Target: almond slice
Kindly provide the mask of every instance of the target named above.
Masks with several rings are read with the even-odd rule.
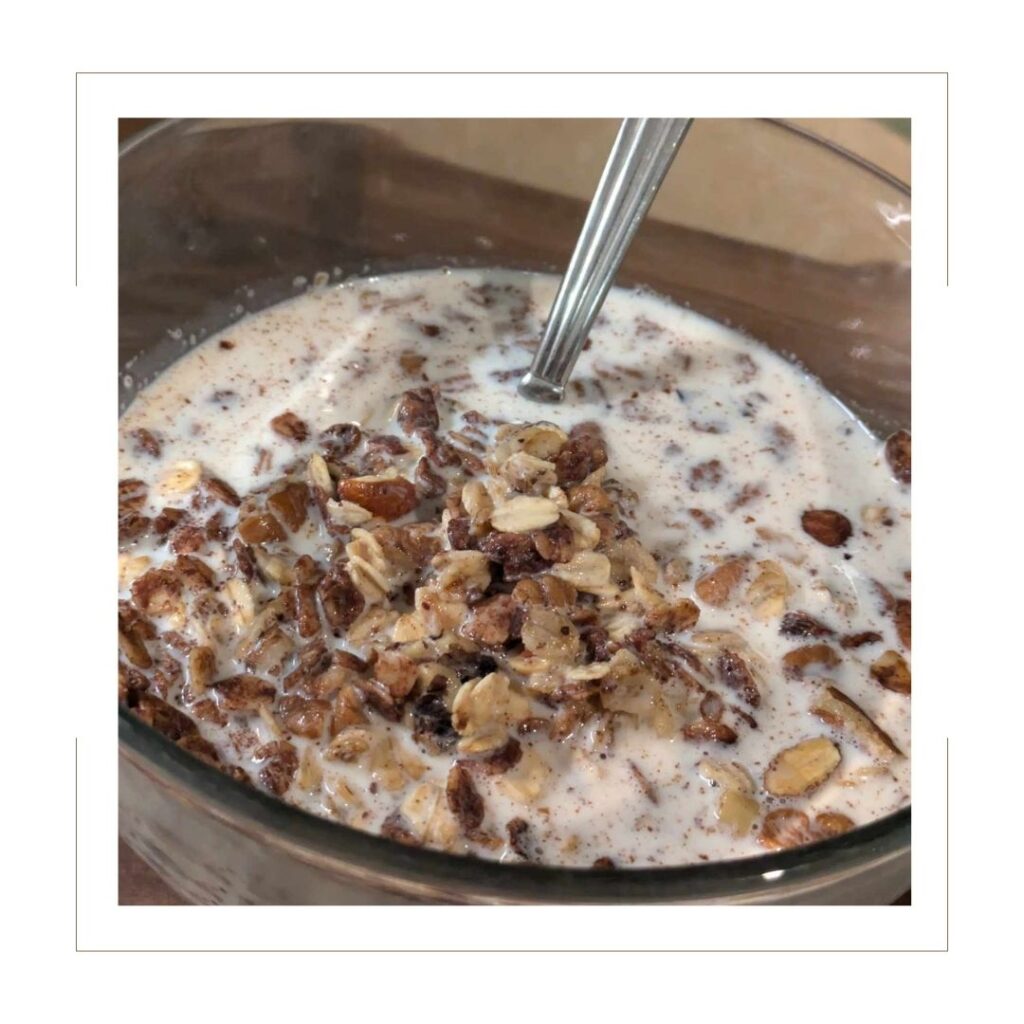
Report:
[[[825,782],[837,768],[841,759],[839,748],[827,737],[818,737],[797,744],[779,753],[768,766],[764,774],[765,789],[774,796],[789,797],[805,795]]]
[[[821,690],[811,707],[811,713],[824,722],[842,731],[855,743],[880,762],[887,764],[904,756],[890,736],[872,721],[870,717],[850,698],[834,686],[827,686]]]

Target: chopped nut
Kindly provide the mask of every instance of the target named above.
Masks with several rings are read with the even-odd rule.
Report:
[[[408,514],[419,504],[419,498],[414,483],[400,477],[389,478],[381,477],[354,477],[338,481],[338,496],[359,506],[388,522]]]
[[[400,426],[404,433],[411,435],[424,430],[436,430],[439,425],[439,418],[434,391],[429,387],[421,387],[405,391],[398,404],[397,417]]]
[[[302,443],[308,438],[309,432],[307,424],[291,411],[287,411],[275,417],[270,422],[271,428],[280,436],[297,443]]]
[[[716,607],[721,607],[727,604],[746,571],[746,562],[741,559],[731,559],[722,563],[718,567],[703,575],[696,581],[695,590],[698,598],[706,604]]]
[[[840,647],[844,649],[855,649],[863,646],[881,642],[883,638],[881,634],[873,631],[866,631],[858,633],[845,635],[839,638]]]
[[[758,707],[760,703],[760,693],[752,672],[747,663],[735,652],[724,648],[716,662],[716,667],[719,678],[729,687],[740,694],[741,698],[752,707]]]
[[[870,674],[880,685],[889,690],[902,694],[911,694],[911,675],[910,670],[905,660],[897,651],[887,650],[871,665]]]
[[[686,725],[682,731],[682,735],[689,740],[703,740],[727,744],[732,744],[736,742],[738,737],[735,731],[729,726],[722,722],[701,718]]]
[[[253,758],[258,762],[265,762],[259,773],[260,781],[277,796],[282,796],[290,787],[298,767],[298,754],[296,749],[289,741],[277,740],[258,747],[253,753]]]
[[[474,784],[471,774],[463,765],[456,763],[449,771],[447,779],[446,792],[448,807],[455,816],[464,832],[470,833],[479,828],[484,818],[484,803]]]
[[[835,812],[824,812],[816,815],[814,823],[814,830],[818,837],[827,838],[843,834],[855,827],[855,823],[846,815]]]
[[[893,617],[900,642],[909,650],[911,649],[911,604],[910,600],[901,599],[896,601],[893,610]]]
[[[852,525],[847,517],[834,510],[821,510],[809,509],[802,514],[801,521],[804,532],[825,546],[834,547],[842,546],[848,540],[852,533]]]
[[[774,796],[789,797],[805,795],[825,782],[838,767],[841,755],[837,746],[830,739],[819,737],[796,744],[776,755],[766,770],[764,777],[765,789]]]
[[[905,430],[900,430],[891,435],[885,443],[885,456],[895,478],[900,482],[906,484],[911,484],[911,434]]]
[[[816,619],[806,613],[798,611],[788,613],[783,617],[779,631],[783,635],[802,637],[811,636],[815,637],[830,636],[834,635],[834,631]]]
[[[338,760],[348,762],[355,761],[361,755],[370,749],[372,739],[372,735],[368,730],[360,728],[348,728],[336,734],[324,751],[324,756],[331,760]]]
[[[308,487],[305,483],[297,482],[291,482],[267,497],[267,503],[279,519],[283,521],[290,531],[294,532],[298,530],[306,520],[310,496]]]
[[[764,846],[770,849],[787,849],[813,842],[815,838],[807,815],[800,811],[789,808],[782,808],[769,812],[764,818],[757,840]]]
[[[486,647],[494,648],[503,646],[509,639],[517,603],[511,595],[500,594],[473,607],[469,617],[458,630],[460,634]]]
[[[267,511],[261,511],[252,514],[240,520],[237,529],[239,535],[245,543],[252,545],[275,541],[282,541],[287,537],[280,523],[273,514]]]
[[[272,704],[277,691],[274,685],[254,675],[242,674],[229,677],[215,682],[212,687],[217,695],[219,707],[229,711],[257,711],[261,704]]]
[[[216,659],[214,651],[208,646],[195,646],[189,652],[187,658],[188,684],[194,696],[202,696],[211,684],[216,670]]]
[[[820,666],[824,670],[833,668],[840,663],[840,658],[828,644],[813,644],[801,647],[787,653],[782,660],[783,668],[786,675],[791,678],[803,678],[807,668],[813,665]]]
[[[826,686],[820,692],[809,710],[822,721],[845,733],[851,740],[880,762],[887,764],[903,755],[890,736],[874,723],[870,718],[852,699],[833,686]]]

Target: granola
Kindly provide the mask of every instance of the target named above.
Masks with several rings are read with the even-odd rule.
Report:
[[[909,434],[872,446],[858,435],[826,444],[778,395],[799,393],[807,418],[845,425],[823,392],[765,349],[652,297],[613,291],[595,333],[611,332],[580,360],[573,399],[547,419],[510,393],[526,347],[537,335],[551,285],[545,278],[470,273],[403,277],[321,290],[246,320],[201,348],[211,361],[199,385],[185,358],[142,395],[122,420],[122,479],[119,484],[119,699],[139,718],[224,773],[314,813],[412,845],[504,860],[619,868],[747,855],[827,839],[909,800],[910,600],[905,544],[909,511]],[[206,412],[198,387],[235,394],[228,413]],[[621,343],[642,321],[653,348],[646,359]],[[340,341],[340,323],[373,323],[374,339]]]

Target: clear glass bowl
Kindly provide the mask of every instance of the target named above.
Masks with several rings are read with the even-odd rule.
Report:
[[[335,278],[438,266],[497,266],[558,272],[566,263],[616,127],[611,121],[209,121],[162,122],[125,143],[120,158],[119,346],[121,405],[189,346],[244,314],[298,293],[319,271]],[[779,121],[697,121],[625,263],[618,283],[642,284],[795,356],[880,435],[910,423],[910,189],[848,152]],[[500,864],[407,847],[305,814],[203,765],[121,709],[119,810],[122,836],[185,897],[203,903],[562,902],[888,903],[910,885],[910,809],[809,847],[735,861],[653,869],[583,870]]]

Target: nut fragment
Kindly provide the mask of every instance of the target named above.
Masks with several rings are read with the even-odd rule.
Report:
[[[752,672],[748,664],[735,651],[723,649],[716,662],[716,668],[719,678],[729,687],[740,694],[741,698],[752,707],[758,707],[760,703],[760,693]]]
[[[857,745],[883,764],[904,756],[890,736],[883,730],[850,698],[834,686],[826,686],[820,691],[811,707],[811,712],[822,721],[842,731]]]
[[[852,525],[846,516],[834,510],[809,509],[802,514],[801,523],[804,532],[825,546],[834,547],[842,546],[848,540],[852,533]]]
[[[746,562],[741,559],[731,559],[724,562],[714,569],[703,575],[696,581],[695,591],[699,599],[706,604],[716,607],[721,607],[727,604],[746,571]]]
[[[764,775],[765,789],[774,796],[789,797],[805,795],[825,782],[838,767],[841,757],[838,747],[830,740],[824,737],[818,737],[797,744],[779,753],[769,764]]]
[[[758,836],[758,842],[769,849],[787,849],[813,842],[815,838],[807,815],[800,811],[790,808],[780,808],[768,813],[763,820]]]
[[[895,478],[900,482],[906,484],[911,484],[911,434],[905,430],[899,430],[890,436],[885,443],[885,457]]]
[[[796,649],[787,653],[782,660],[783,670],[788,677],[798,679],[804,677],[805,670],[812,666],[819,666],[823,669],[832,669],[840,663],[840,658],[828,644],[811,644]]]
[[[270,422],[271,428],[280,436],[297,443],[302,443],[308,438],[309,432],[307,424],[291,411],[287,411],[275,417]]]
[[[353,477],[339,481],[338,487],[339,498],[351,502],[388,521],[394,520],[411,512],[420,502],[414,483],[400,477],[389,478],[381,477]]]
[[[887,650],[870,666],[870,674],[880,685],[889,690],[902,694],[911,694],[911,675],[910,670],[904,658],[897,651]]]
[[[484,816],[484,805],[483,800],[476,788],[470,773],[463,765],[457,763],[449,770],[446,786],[446,794],[448,807],[455,816],[464,832],[472,833],[481,826]]]

